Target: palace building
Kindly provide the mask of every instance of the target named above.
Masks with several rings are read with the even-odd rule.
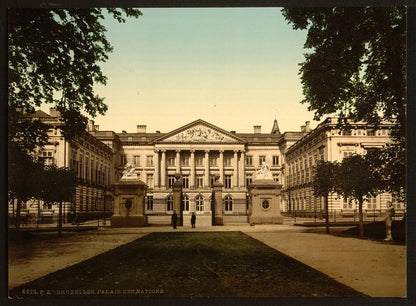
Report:
[[[319,160],[334,161],[355,153],[362,154],[371,149],[381,148],[391,141],[390,134],[393,124],[383,123],[376,129],[362,122],[351,123],[351,130],[339,130],[336,118],[328,118],[312,130],[308,121],[297,131],[281,133],[276,119],[270,132],[263,133],[260,126],[254,126],[253,133],[240,133],[226,130],[200,119],[169,132],[148,132],[145,125],[138,125],[135,133],[103,131],[90,119],[87,131],[71,141],[66,141],[59,128],[61,124],[59,112],[51,108],[49,115],[39,110],[32,116],[41,120],[49,126],[49,143],[38,151],[38,155],[46,164],[53,163],[60,167],[64,166],[75,170],[80,181],[73,202],[63,206],[66,217],[78,215],[88,220],[104,214],[111,215],[114,203],[112,184],[119,182],[128,163],[133,165],[135,173],[148,186],[145,201],[145,214],[149,224],[169,224],[173,210],[172,186],[177,174],[181,175],[183,190],[182,199],[184,222],[188,224],[191,213],[197,213],[199,225],[210,225],[212,218],[211,200],[213,184],[217,176],[222,185],[223,215],[224,224],[247,223],[249,216],[248,187],[256,176],[256,172],[263,163],[267,164],[274,181],[278,182],[282,187],[280,206],[281,211],[310,216],[324,212],[323,199],[313,196],[311,184],[313,167]],[[392,200],[390,194],[382,194],[368,199],[364,207],[367,217],[385,210],[387,202]],[[39,217],[57,209],[50,203],[40,203],[35,200],[27,203],[21,212]],[[356,209],[355,204],[332,195],[329,200],[329,209],[347,215]],[[403,204],[395,203],[397,209],[403,209]]]
[[[248,222],[248,186],[252,181],[256,171],[264,162],[268,164],[274,180],[283,183],[284,177],[282,172],[284,160],[284,150],[307,133],[308,124],[299,132],[281,133],[276,119],[270,133],[261,133],[261,126],[254,126],[253,133],[237,133],[233,131],[228,131],[202,120],[197,120],[168,133],[147,133],[145,125],[138,125],[136,133],[121,133],[113,134],[113,139],[106,138],[109,132],[99,131],[95,125],[91,123],[89,132],[99,140],[116,143],[120,141],[121,145],[117,155],[117,173],[115,178],[119,179],[126,163],[134,165],[137,174],[148,187],[145,205],[145,211],[149,224],[170,224],[170,216],[173,212],[172,184],[175,180],[175,174],[179,173],[182,179],[183,191],[184,220],[190,217],[192,212],[198,214],[198,224],[209,224],[212,216],[211,205],[212,184],[215,180],[215,176],[219,176],[219,182],[223,184],[224,223],[235,223]]]

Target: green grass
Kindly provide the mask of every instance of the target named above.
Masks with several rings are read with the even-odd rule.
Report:
[[[364,295],[295,260],[240,232],[212,232],[178,233],[153,233],[134,241],[73,266],[53,273],[14,289],[9,293],[13,297],[43,297],[48,289],[51,297],[85,296],[92,297],[126,296],[135,297],[249,297],[348,296],[362,296]],[[76,292],[61,292],[57,290],[80,290]],[[82,290],[94,290],[93,295],[87,292]]]

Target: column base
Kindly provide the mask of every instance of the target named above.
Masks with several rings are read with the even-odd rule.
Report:
[[[224,225],[223,221],[223,217],[222,216],[220,217],[216,217],[218,216],[214,217],[214,224],[212,225]]]

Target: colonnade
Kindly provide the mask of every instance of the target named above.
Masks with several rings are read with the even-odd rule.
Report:
[[[226,165],[224,165],[224,152],[233,152],[231,165],[232,171],[231,182],[233,187],[245,187],[245,150],[194,150],[196,149],[185,150],[175,149],[177,150],[156,149],[154,156],[154,188],[163,188],[167,187],[167,172],[168,168],[167,161],[167,152],[170,151],[175,152],[175,161],[174,165],[176,173],[182,173],[184,168],[189,169],[189,186],[191,189],[195,187],[196,181],[196,170],[203,170],[203,187],[209,187],[210,183],[210,176],[214,174],[219,174],[220,178],[219,181],[224,184],[225,171]],[[204,152],[203,159],[203,165],[196,165],[195,160],[196,151],[200,152]],[[212,152],[216,152],[216,156],[219,153],[218,161],[215,166],[210,166],[210,156]],[[185,151],[187,156],[190,155],[189,165],[181,165],[181,157]]]

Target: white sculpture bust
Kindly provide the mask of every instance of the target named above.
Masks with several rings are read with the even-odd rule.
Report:
[[[127,163],[124,171],[123,172],[123,176],[122,174],[121,180],[127,180],[138,179],[138,175],[135,172],[135,168],[131,163]]]
[[[262,164],[259,170],[256,171],[256,179],[262,179],[273,180],[273,176],[270,170],[270,168],[268,164],[264,162],[262,162]]]

